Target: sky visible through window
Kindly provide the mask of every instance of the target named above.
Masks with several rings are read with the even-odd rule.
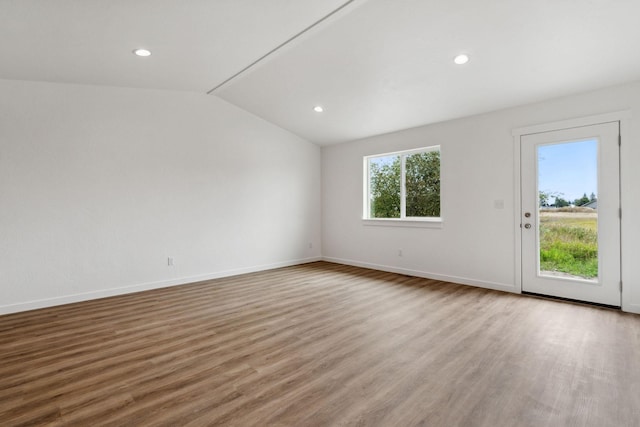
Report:
[[[582,141],[549,145],[538,146],[538,187],[540,191],[554,193],[570,202],[580,198],[585,194],[589,197],[593,193],[597,196],[597,152],[598,146],[596,138]],[[554,202],[553,196],[550,201]]]

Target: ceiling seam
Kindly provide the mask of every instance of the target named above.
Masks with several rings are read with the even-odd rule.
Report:
[[[245,67],[206,92],[209,95],[238,77],[282,48],[309,31],[339,12],[352,3],[357,0],[348,0],[340,6],[294,35],[280,44]]]

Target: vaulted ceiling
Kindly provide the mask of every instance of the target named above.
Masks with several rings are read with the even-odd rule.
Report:
[[[322,0],[0,0],[0,78],[190,91],[215,95],[318,144],[329,144],[576,93],[640,79],[640,57],[636,48],[640,35],[640,0]],[[131,51],[141,46],[153,51],[149,58],[137,58]],[[467,52],[471,61],[461,66],[453,64],[453,56]],[[324,107],[323,114],[312,111],[317,104]]]

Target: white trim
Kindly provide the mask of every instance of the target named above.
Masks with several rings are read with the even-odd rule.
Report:
[[[620,162],[619,166],[620,174],[620,207],[622,214],[620,221],[620,225],[621,237],[620,235],[621,279],[623,284],[621,296],[621,307],[622,311],[640,314],[640,304],[636,304],[632,303],[633,298],[632,289],[638,281],[633,272],[634,265],[629,268],[625,268],[624,260],[626,255],[623,251],[628,239],[625,232],[625,222],[629,224],[629,216],[624,214],[625,194],[632,194],[629,191],[625,192],[627,184],[623,178],[626,170],[636,167],[636,159],[624,156],[625,148],[627,144],[631,143],[630,138],[630,120],[631,114],[628,114],[625,118],[620,120],[620,132],[621,144],[619,148]]]
[[[363,212],[362,214],[363,218],[367,218],[369,215],[371,209],[370,204],[370,199],[368,190],[370,186],[370,177],[369,158],[365,156],[363,159]]]
[[[539,133],[593,125],[625,120],[631,117],[631,110],[624,110],[615,112],[570,119],[559,121],[528,126],[512,129],[512,135],[518,138],[518,143],[520,136]]]
[[[362,222],[364,226],[400,227],[421,228],[435,228],[439,229],[443,228],[443,222],[442,218],[413,218],[405,219],[383,218],[363,218]]]
[[[366,155],[363,157],[366,159],[381,157],[384,157],[396,155],[403,156],[415,154],[419,153],[437,151],[441,151],[441,145],[434,145],[432,146],[411,149],[378,154]]]
[[[622,311],[623,311],[631,313],[640,314],[640,304],[632,304],[624,305],[624,303],[623,302]]]
[[[514,237],[514,254],[515,258],[514,275],[514,284],[519,291],[522,292],[522,236],[521,232],[522,223],[521,218],[522,212],[521,185],[521,135],[513,134],[514,150],[514,226],[515,230]]]
[[[401,220],[407,220],[406,213],[407,204],[406,197],[407,193],[406,192],[406,158],[408,154],[400,155],[400,160],[401,164],[400,169],[401,174],[400,179],[400,204],[401,202],[400,210]],[[370,217],[365,219],[371,219]]]
[[[175,279],[144,283],[102,290],[31,301],[20,303],[0,306],[0,315],[20,312],[72,303],[97,299],[121,295],[162,288],[190,284],[198,282],[243,274],[256,272],[320,261],[322,261],[322,256],[313,257],[255,266],[222,271],[201,275],[191,276]]]
[[[455,276],[445,275],[417,270],[407,269],[393,266],[383,265],[347,259],[330,257],[322,257],[324,261],[340,264],[371,269],[417,277],[443,281],[465,285],[513,293],[521,293],[519,289],[512,285],[486,281],[482,281],[463,277]]]

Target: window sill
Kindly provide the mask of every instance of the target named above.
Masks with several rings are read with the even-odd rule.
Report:
[[[395,227],[425,228],[441,229],[443,226],[443,222],[441,218],[415,219],[384,219],[379,218],[375,219],[362,219],[363,226],[372,226]]]

